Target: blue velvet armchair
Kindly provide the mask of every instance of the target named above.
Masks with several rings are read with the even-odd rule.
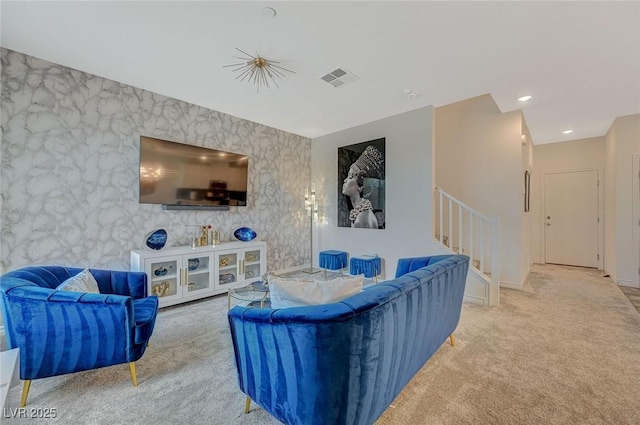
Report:
[[[24,383],[20,407],[26,405],[31,380],[124,363],[128,363],[133,383],[137,387],[135,363],[144,353],[153,330],[158,310],[158,300],[156,296],[147,296],[146,273],[136,272],[89,269],[99,285],[100,294],[60,291],[56,289],[65,280],[81,272],[81,268],[54,266],[35,266],[8,272],[0,278],[0,298],[8,349],[20,347],[20,376]]]

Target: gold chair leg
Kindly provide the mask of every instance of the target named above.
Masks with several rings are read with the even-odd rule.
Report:
[[[136,369],[135,362],[130,362],[129,364],[130,372],[133,384],[133,385],[137,387],[138,386]]]
[[[26,406],[27,399],[30,388],[31,382],[31,380],[25,380],[24,382],[21,400],[20,406],[21,408]]]
[[[450,342],[451,347],[452,346],[455,346],[455,343],[453,334],[451,334],[449,338]]]
[[[250,405],[251,400],[249,396],[247,396],[246,399],[245,408],[244,413],[247,414],[249,413]]]

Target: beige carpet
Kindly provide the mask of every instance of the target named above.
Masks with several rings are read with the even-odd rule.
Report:
[[[389,409],[380,420],[380,424],[616,424],[640,424],[640,316],[614,283],[597,270],[547,265],[533,267],[528,281],[523,290],[501,290],[501,307],[489,308],[465,304],[457,336],[457,347],[443,346],[402,392],[395,402],[395,409]]]
[[[465,303],[454,347],[444,344],[407,386],[379,421],[378,425],[395,424],[577,424],[636,425],[640,423],[640,316],[617,286],[594,270],[554,266],[534,266],[524,290],[502,290],[502,306],[489,308]],[[249,415],[243,415],[244,396],[238,390],[226,318],[226,297],[218,297],[161,310],[151,346],[138,363],[139,387],[131,386],[127,365],[33,381],[28,408],[56,408],[58,418],[48,423],[109,424],[277,424],[275,420],[254,404]],[[10,390],[10,407],[17,407],[21,388]],[[2,424],[25,423],[22,419],[4,418]]]
[[[639,313],[640,313],[640,288],[631,287],[623,286],[619,286],[622,291]]]

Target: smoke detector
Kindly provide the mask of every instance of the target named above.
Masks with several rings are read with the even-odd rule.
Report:
[[[412,99],[417,97],[418,96],[418,92],[410,89],[405,89],[404,92],[405,96],[408,98]]]
[[[320,78],[326,82],[337,88],[354,82],[359,79],[356,75],[348,71],[341,67],[340,67],[332,71],[321,77]]]

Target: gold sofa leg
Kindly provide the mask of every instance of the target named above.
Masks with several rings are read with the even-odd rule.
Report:
[[[455,346],[455,343],[453,334],[451,334],[449,338],[450,342],[451,347],[452,346]]]
[[[132,381],[134,386],[138,386],[136,369],[135,364],[135,362],[130,362],[129,365]]]
[[[31,380],[25,380],[24,382],[21,400],[20,406],[21,408],[26,406],[27,399],[30,388],[31,382]]]
[[[249,413],[250,405],[251,400],[249,396],[247,396],[246,399],[245,408],[244,413],[247,414]]]

